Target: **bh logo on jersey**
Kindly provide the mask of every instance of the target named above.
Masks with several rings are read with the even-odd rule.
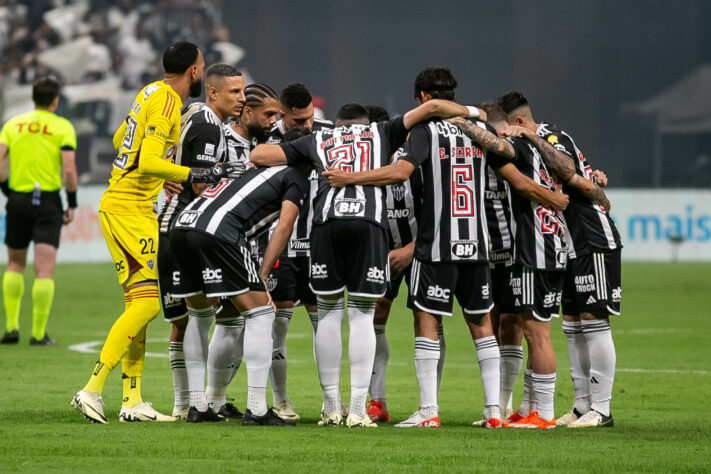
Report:
[[[366,279],[368,282],[381,283],[381,284],[385,282],[385,271],[380,269],[376,267],[369,267]]]
[[[202,275],[204,283],[222,283],[222,269],[214,269],[206,268],[202,270]]]
[[[328,278],[328,276],[326,264],[319,264],[315,263],[311,265],[311,273],[310,277],[314,279],[323,279]]]
[[[465,259],[473,257],[477,252],[477,242],[473,241],[454,241],[451,250],[452,253],[456,258]]]
[[[182,227],[194,227],[197,222],[199,216],[200,216],[201,212],[197,211],[192,211],[188,210],[182,212],[178,217],[178,225]]]
[[[364,200],[358,199],[353,199],[343,198],[345,199],[335,200],[335,210],[336,214],[346,216],[354,216],[362,213],[365,207],[365,203]]]
[[[451,290],[449,289],[442,288],[437,285],[433,286],[429,286],[427,292],[427,298],[431,300],[447,303],[449,302]]]

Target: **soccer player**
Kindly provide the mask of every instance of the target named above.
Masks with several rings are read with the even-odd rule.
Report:
[[[20,305],[24,290],[23,272],[26,264],[27,248],[30,242],[34,241],[34,260],[35,278],[32,288],[32,329],[29,344],[33,346],[45,346],[57,344],[45,333],[54,294],[53,271],[62,225],[72,222],[76,206],[77,176],[75,161],[76,135],[72,125],[68,120],[55,114],[59,98],[59,84],[54,78],[44,77],[34,82],[32,89],[34,110],[12,118],[3,126],[0,135],[0,187],[8,199],[5,243],[8,249],[8,265],[2,280],[2,287],[6,318],[6,331],[0,342],[5,345],[19,342],[19,321]],[[69,207],[63,212],[59,192],[64,182]],[[9,160],[9,180],[7,171],[5,160]]]
[[[213,360],[229,359],[232,352],[235,342],[231,336],[239,329],[236,315],[226,315],[216,318],[216,327],[211,344],[214,348],[211,354],[207,347],[207,334],[211,320],[198,327],[197,320],[190,315],[183,301],[172,297],[174,282],[179,281],[178,257],[171,250],[168,232],[175,218],[197,195],[202,187],[188,183],[182,183],[182,191],[165,203],[158,219],[160,234],[158,261],[161,294],[165,319],[172,323],[169,353],[173,375],[175,401],[172,415],[191,422],[204,421],[194,413],[192,418],[187,418],[190,394],[200,399],[205,398],[205,359]],[[243,75],[232,66],[225,64],[215,64],[208,69],[205,76],[206,104],[192,109],[182,121],[180,138],[175,159],[175,164],[199,168],[208,168],[226,162],[227,156],[223,125],[227,118],[240,115],[245,104]],[[223,392],[214,407],[214,411],[226,418],[237,417],[236,409],[231,404],[227,404]],[[210,412],[212,421],[219,421],[216,413]]]
[[[306,86],[300,83],[290,83],[281,91],[279,101],[279,114],[280,118],[272,130],[267,142],[269,144],[276,144],[280,143],[285,132],[294,127],[305,127],[315,132],[320,130],[333,128],[333,124],[331,121],[320,119],[314,117],[314,109],[312,96]]]
[[[176,182],[215,183],[232,172],[231,167],[191,168],[169,162],[177,149],[180,132],[180,109],[187,96],[198,97],[202,88],[204,62],[200,50],[193,43],[179,42],[167,48],[163,55],[164,79],[147,85],[137,95],[130,111],[114,136],[113,143],[118,152],[114,162],[108,189],[104,193],[99,204],[99,218],[105,239],[124,292],[125,308],[110,330],[88,382],[73,398],[71,404],[93,422],[107,423],[101,394],[106,379],[111,370],[121,361],[123,376],[123,400],[119,421],[175,421],[174,417],[161,414],[141,398],[140,386],[145,354],[146,325],[160,312],[156,258],[158,234],[158,222],[156,218],[157,197],[165,179]]]
[[[574,173],[566,178],[550,163],[546,163],[550,169],[566,181],[563,190],[570,195],[570,204],[565,211],[564,216],[570,231],[569,264],[563,289],[563,329],[568,341],[569,356],[575,396],[573,409],[559,418],[559,424],[576,427],[613,426],[613,419],[609,410],[615,371],[616,355],[609,322],[609,315],[619,315],[621,299],[621,270],[620,259],[622,245],[618,231],[609,214],[610,204],[604,193],[596,183],[597,172],[593,172],[586,159],[569,134],[547,122],[538,123],[533,120],[531,109],[525,97],[520,92],[509,92],[498,99],[507,116],[509,124],[519,126],[518,132],[534,141],[539,149],[549,149],[553,161],[557,159],[561,166],[572,166]]]
[[[349,411],[345,424],[349,427],[377,427],[364,412],[374,357],[375,339],[373,320],[376,299],[385,293],[388,279],[386,220],[383,190],[376,186],[349,186],[336,190],[331,188],[326,179],[320,178],[314,205],[314,219],[311,237],[311,263],[310,286],[317,296],[319,321],[316,336],[316,357],[324,400],[321,421],[326,425],[341,425],[342,409],[338,392],[342,346],[340,330],[344,307],[343,291],[348,290],[349,350],[351,393]],[[388,122],[368,124],[368,111],[358,104],[348,104],[340,109],[335,129],[320,131],[290,143],[279,145],[260,145],[252,151],[251,160],[254,164],[267,166],[310,161],[319,173],[332,169],[357,172],[384,167],[393,153],[405,141],[409,129],[419,122],[435,116],[466,116],[479,110],[462,106],[449,101],[432,101]]]
[[[247,370],[248,385],[247,406],[242,419],[242,425],[290,426],[294,421],[283,420],[266,406],[266,386],[271,360],[274,311],[264,283],[266,276],[286,244],[306,191],[305,173],[292,167],[249,169],[237,180],[221,183],[206,190],[198,197],[178,216],[171,234],[171,244],[177,253],[186,256],[178,262],[181,269],[178,296],[186,298],[188,310],[198,318],[210,318],[214,316],[218,297],[227,297],[245,318],[244,339],[244,359]],[[265,253],[264,261],[259,271],[246,245],[247,240],[266,229],[277,215],[281,218],[273,233]]]

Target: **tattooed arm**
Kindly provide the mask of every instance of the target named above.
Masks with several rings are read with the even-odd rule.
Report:
[[[512,145],[507,141],[498,137],[493,133],[472,123],[465,119],[458,117],[447,120],[456,126],[466,135],[484,148],[506,158],[515,158],[515,151]]]
[[[570,157],[562,153],[541,137],[531,130],[521,127],[508,127],[502,134],[506,136],[523,137],[531,141],[539,151],[547,167],[561,179],[569,185],[579,190],[583,195],[594,203],[599,205],[609,212],[610,209],[610,203],[601,187],[594,182],[584,178],[577,174],[573,163]]]

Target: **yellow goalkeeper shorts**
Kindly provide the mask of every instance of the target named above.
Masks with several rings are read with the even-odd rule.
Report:
[[[158,244],[158,221],[153,217],[138,215],[120,215],[99,211],[99,219],[103,235],[117,272],[119,284],[127,285],[147,280],[158,280],[157,256]]]

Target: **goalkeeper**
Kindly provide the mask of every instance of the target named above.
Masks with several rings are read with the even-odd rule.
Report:
[[[122,366],[123,401],[118,421],[174,421],[173,417],[161,414],[141,399],[141,374],[144,366],[146,326],[160,311],[157,268],[158,226],[156,215],[158,195],[165,179],[177,182],[214,183],[231,174],[229,167],[190,168],[171,163],[179,140],[182,101],[189,96],[197,97],[201,94],[204,64],[203,55],[194,43],[180,42],[169,47],[163,55],[164,79],[145,86],[138,94],[126,118],[114,135],[113,143],[118,152],[114,162],[108,188],[102,196],[99,206],[99,219],[104,237],[124,292],[125,309],[110,329],[88,383],[74,397],[70,404],[94,422],[107,423],[101,393],[108,374],[120,361]]]

